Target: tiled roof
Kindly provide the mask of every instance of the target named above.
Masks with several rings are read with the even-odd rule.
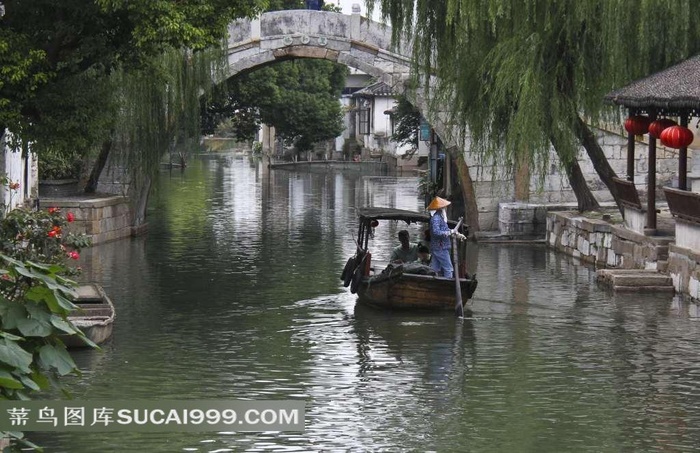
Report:
[[[390,86],[383,82],[379,81],[369,85],[358,91],[353,94],[353,96],[365,97],[380,96],[393,96],[397,95]]]
[[[624,87],[609,93],[605,96],[605,100],[612,103],[635,109],[642,109],[653,108],[676,113],[682,110],[695,110],[695,114],[700,113],[700,55],[696,55],[676,65],[642,79],[636,81]]]

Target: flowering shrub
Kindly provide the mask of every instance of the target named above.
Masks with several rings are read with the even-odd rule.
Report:
[[[79,259],[79,249],[90,246],[90,238],[83,234],[76,234],[65,231],[66,226],[75,220],[74,214],[69,212],[65,216],[60,208],[51,208],[47,210],[35,211],[19,208],[7,214],[5,218],[0,221],[0,249],[6,254],[21,261],[30,261],[51,264],[65,264],[67,259]],[[80,269],[65,267],[65,274],[74,275],[78,273]]]
[[[32,393],[58,385],[58,376],[79,372],[61,339],[62,335],[80,335],[86,344],[96,347],[70,321],[66,316],[77,307],[69,300],[76,298],[74,288],[77,284],[66,276],[79,274],[80,269],[68,266],[68,262],[79,258],[79,249],[90,245],[90,240],[86,235],[67,232],[66,226],[75,220],[74,214],[69,212],[65,214],[58,208],[38,211],[17,208],[6,214],[0,221],[0,399],[28,399]],[[4,432],[0,436],[22,439],[22,432]],[[11,190],[17,190],[19,186],[13,187],[5,182]],[[25,445],[32,446],[30,442],[21,440]]]

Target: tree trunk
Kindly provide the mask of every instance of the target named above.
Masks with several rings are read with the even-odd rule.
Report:
[[[577,115],[574,131],[587,153],[598,175],[612,195],[620,211],[623,212],[616,186],[613,182],[612,178],[617,176],[616,172],[613,170],[604,154],[593,133],[585,122]]]
[[[598,209],[600,207],[587,184],[579,165],[576,159],[568,160],[563,154],[556,138],[550,135],[550,140],[561,162],[564,167],[572,189],[576,197],[578,205],[578,211],[583,212]]]
[[[98,186],[99,179],[108,159],[112,147],[113,141],[111,137],[103,141],[99,154],[94,164],[84,190],[85,193],[95,193]]]
[[[465,208],[465,224],[469,225],[471,232],[480,231],[479,220],[479,215],[476,196],[473,183],[468,166],[464,158],[463,152],[459,149],[453,149],[451,153],[454,157],[455,162]]]
[[[578,206],[578,210],[582,212],[599,209],[600,207],[597,201],[588,187],[579,165],[575,159],[572,163],[566,166],[566,171],[570,184],[576,195]]]
[[[145,176],[143,181],[135,192],[134,195],[138,197],[138,199],[135,206],[134,213],[133,227],[137,229],[144,226],[146,222],[146,213],[152,180],[150,176]]]

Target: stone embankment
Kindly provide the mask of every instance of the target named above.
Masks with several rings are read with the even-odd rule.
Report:
[[[547,216],[546,233],[546,241],[549,246],[561,252],[607,270],[599,272],[599,279],[620,290],[657,291],[667,291],[673,288],[677,292],[688,295],[695,299],[700,299],[700,253],[677,244],[675,235],[671,234],[664,236],[649,236],[637,233],[621,225],[612,224],[606,221],[584,217],[575,212],[549,212]]]
[[[91,237],[94,245],[131,236],[135,234],[133,230],[132,212],[128,198],[120,196],[107,196],[99,198],[78,197],[49,199],[41,199],[42,207],[59,207],[65,212],[73,212],[76,221],[70,224],[70,231],[76,233],[84,233]]]

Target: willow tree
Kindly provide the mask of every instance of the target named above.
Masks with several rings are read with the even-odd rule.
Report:
[[[473,148],[483,157],[504,166],[508,172],[525,165],[545,173],[550,164],[550,148],[554,148],[575,192],[580,210],[595,208],[597,204],[582,175],[576,159],[579,147],[584,146],[599,176],[617,201],[617,193],[611,179],[615,175],[590,128],[614,111],[603,106],[603,96],[609,91],[630,81],[666,67],[697,52],[700,47],[700,27],[692,1],[568,0],[553,2],[549,0],[447,0],[439,2],[427,0],[368,0],[369,7],[380,5],[384,18],[391,21],[395,40],[412,39],[415,72],[420,74],[437,110],[448,110],[457,125],[471,134]]]
[[[113,90],[113,103],[117,105],[116,113],[109,138],[103,144],[88,185],[95,184],[108,159],[117,169],[117,173],[125,177],[135,208],[134,227],[142,224],[145,218],[145,211],[152,180],[156,174],[162,157],[168,150],[172,151],[179,147],[184,150],[192,149],[198,143],[200,134],[200,97],[209,95],[214,87],[214,81],[223,75],[225,60],[221,49],[196,52],[186,49],[172,49],[163,53],[148,66],[140,70],[118,70],[113,73],[110,80]]]

